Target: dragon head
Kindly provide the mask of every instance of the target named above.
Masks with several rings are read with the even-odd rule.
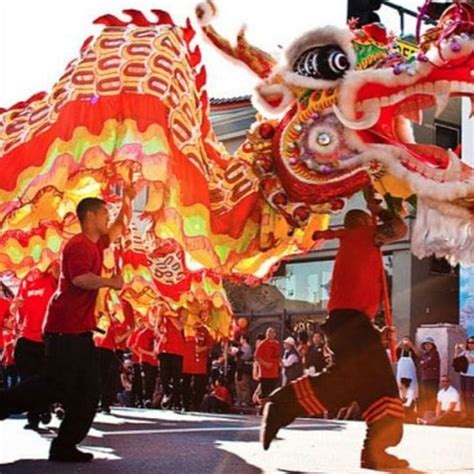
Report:
[[[444,12],[437,25],[425,32],[419,43],[418,53],[407,59],[400,54],[395,38],[380,24],[370,24],[357,29],[352,21],[347,28],[323,27],[306,33],[290,45],[279,62],[246,42],[243,32],[239,35],[237,46],[232,47],[207,24],[203,31],[224,52],[246,63],[262,80],[255,89],[254,103],[268,119],[260,119],[250,132],[241,152],[254,156],[256,167],[261,173],[264,193],[268,201],[282,212],[293,225],[304,225],[312,212],[337,212],[344,208],[346,198],[370,184],[374,184],[387,175],[404,190],[404,197],[416,193],[419,202],[454,216],[464,211],[464,219],[472,218],[474,187],[472,171],[453,151],[415,142],[411,122],[422,120],[422,109],[435,107],[437,115],[442,112],[451,97],[474,97],[474,5],[466,3],[455,3]]]

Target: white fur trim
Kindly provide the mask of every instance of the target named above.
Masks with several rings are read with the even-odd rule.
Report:
[[[347,72],[340,86],[338,105],[340,109],[348,119],[355,119],[355,105],[357,101],[357,93],[360,88],[370,83],[379,84],[389,87],[398,87],[403,86],[407,88],[417,83],[431,72],[432,68],[428,63],[415,62],[417,63],[411,67],[416,67],[416,74],[412,76],[407,74],[394,75],[392,69],[370,69],[358,71],[351,70]]]
[[[268,84],[264,82],[256,86],[254,90],[254,94],[252,96],[252,103],[256,109],[260,111],[263,114],[270,117],[279,117],[294,102],[295,98],[293,94],[289,88],[282,84]],[[281,93],[283,97],[281,102],[277,107],[273,106],[266,101],[263,93],[261,92],[270,94],[273,93]]]
[[[315,29],[307,32],[295,41],[285,50],[285,54],[287,65],[291,66],[294,60],[303,52],[313,47],[331,44],[336,44],[340,46],[348,58],[350,64],[353,68],[356,63],[356,57],[352,46],[353,34],[348,28],[340,28],[332,26],[326,26],[326,27]]]
[[[214,3],[209,0],[208,1],[199,3],[196,7],[196,11],[200,8],[204,13],[201,18],[197,18],[198,23],[202,27],[208,26],[213,19],[217,16],[217,9]]]
[[[314,90],[319,89],[324,89],[335,88],[341,83],[341,79],[336,80],[316,79],[311,77],[303,76],[289,69],[282,69],[281,73],[286,82],[293,85]]]
[[[446,258],[451,265],[461,264],[470,266],[474,265],[474,219],[468,210],[454,205],[428,200],[418,199],[417,214],[412,236],[412,251],[419,259],[432,255]]]
[[[281,70],[281,73],[287,83],[294,85],[311,89],[323,89],[335,87],[342,82],[339,80],[329,80],[317,79],[302,76],[294,72],[292,68],[294,62],[301,53],[313,47],[331,44],[335,44],[339,45],[346,55],[351,66],[354,67],[356,63],[356,57],[352,45],[353,34],[349,29],[327,26],[327,27],[315,29],[306,33],[291,44],[284,52],[285,60],[285,64]]]
[[[431,179],[409,170],[402,165],[401,161],[405,159],[413,161],[413,157],[402,149],[392,145],[370,144],[363,142],[357,134],[351,130],[346,130],[343,137],[349,147],[360,152],[359,154],[340,163],[341,169],[367,165],[373,160],[382,163],[388,172],[390,174],[406,183],[413,192],[423,199],[431,199],[441,201],[452,201],[474,195],[474,178],[461,182],[453,169],[452,176],[450,169],[440,173],[444,173],[443,179],[453,179],[449,181],[440,182],[435,179]],[[459,159],[449,151],[451,160]],[[434,169],[432,173],[437,173]]]

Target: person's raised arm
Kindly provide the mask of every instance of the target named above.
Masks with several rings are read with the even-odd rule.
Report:
[[[312,236],[312,239],[316,241],[317,240],[329,240],[333,239],[340,238],[344,235],[344,231],[343,229],[333,230],[330,229],[326,230],[320,231],[315,231]]]
[[[132,202],[136,195],[135,191],[132,187],[124,189],[123,196],[122,206],[120,211],[116,219],[109,228],[108,233],[109,238],[110,242],[114,242],[118,238],[124,234],[125,230],[125,225],[130,222],[132,215],[133,209]]]
[[[406,235],[408,229],[402,218],[387,210],[382,207],[379,200],[375,196],[373,188],[367,188],[364,192],[368,210],[370,211],[375,220],[380,220],[381,224],[377,225],[377,231],[375,237],[376,246],[381,246],[398,240],[402,238]]]

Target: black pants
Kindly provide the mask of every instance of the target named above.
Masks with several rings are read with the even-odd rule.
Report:
[[[206,390],[209,376],[206,374],[183,374],[182,393],[184,409],[189,410],[199,410],[201,406]]]
[[[439,379],[435,379],[431,380],[420,380],[419,412],[423,418],[427,411],[433,412],[436,410],[437,400],[437,394],[439,390]]]
[[[463,403],[465,412],[467,419],[474,423],[474,377],[470,376],[460,375],[461,389],[461,396]]]
[[[157,376],[158,374],[158,370],[157,366],[152,365],[148,363],[142,363],[142,368],[144,376],[144,399],[147,401],[153,401],[153,396],[155,389]]]
[[[17,368],[20,379],[24,381],[34,376],[40,375],[43,369],[45,354],[45,348],[44,343],[33,341],[23,337],[18,339],[15,349],[14,355]],[[27,418],[30,425],[38,425],[40,418],[40,414],[47,411],[49,407],[47,404],[41,411],[28,411]]]
[[[260,378],[261,390],[261,396],[262,398],[266,398],[278,387],[279,383],[279,379],[277,378]]]
[[[32,410],[40,410],[45,406],[55,402],[61,402],[65,409],[65,416],[61,423],[55,443],[55,448],[69,448],[81,442],[87,434],[92,424],[98,403],[99,391],[99,380],[97,351],[93,343],[91,332],[79,335],[68,335],[50,334],[45,336],[45,363],[43,373],[38,376],[31,377],[10,390],[0,391],[0,419],[4,419],[13,414],[17,414]]]
[[[160,373],[164,396],[171,397],[171,407],[178,407],[181,403],[181,384],[183,360],[182,356],[174,354],[161,353],[159,354],[160,366]]]
[[[201,407],[201,411],[209,413],[229,413],[231,407],[226,403],[212,395],[208,395],[202,403]]]
[[[99,367],[100,393],[100,403],[102,408],[108,408],[112,405],[116,398],[117,388],[117,375],[119,371],[119,365],[120,363],[113,350],[104,348],[97,348],[98,355]]]
[[[3,380],[3,387],[7,389],[7,388],[11,388],[17,385],[19,381],[19,376],[16,364],[10,364],[12,365],[3,366],[2,368]]]
[[[364,314],[356,310],[334,310],[322,328],[328,339],[329,346],[335,355],[335,364],[323,372],[314,376],[304,376],[276,391],[270,396],[270,400],[274,401],[281,415],[282,426],[291,423],[297,416],[321,414],[326,411],[336,412],[342,407],[350,405],[353,401],[357,402],[368,427],[365,448],[379,450],[399,444],[403,433],[403,423],[404,411],[398,396],[397,384],[379,333]]]
[[[142,366],[138,363],[133,363],[133,368],[132,393],[133,403],[135,405],[142,406],[144,401],[143,397],[144,397],[143,387]]]

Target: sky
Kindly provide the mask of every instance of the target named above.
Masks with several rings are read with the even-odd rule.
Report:
[[[94,19],[106,13],[120,15],[121,10],[131,8],[145,11],[155,8],[167,10],[179,25],[184,23],[186,17],[194,18],[195,0],[0,0],[0,107],[6,107],[27,98],[38,91],[49,90],[61,75],[67,63],[76,57],[79,49],[85,38],[100,31],[101,27],[92,25]],[[226,38],[233,39],[242,24],[247,24],[248,38],[252,43],[271,53],[276,53],[307,30],[328,24],[344,25],[346,16],[347,0],[216,0],[220,14],[213,24]],[[208,71],[208,89],[211,97],[227,97],[250,94],[256,80],[250,72],[229,62],[211,46],[205,43],[201,35],[197,35],[195,40],[202,48],[204,61]],[[380,14],[386,26],[398,32],[399,15],[386,7],[382,7]],[[413,10],[421,4],[423,0],[392,0]],[[407,31],[414,31],[414,20],[407,20]]]

